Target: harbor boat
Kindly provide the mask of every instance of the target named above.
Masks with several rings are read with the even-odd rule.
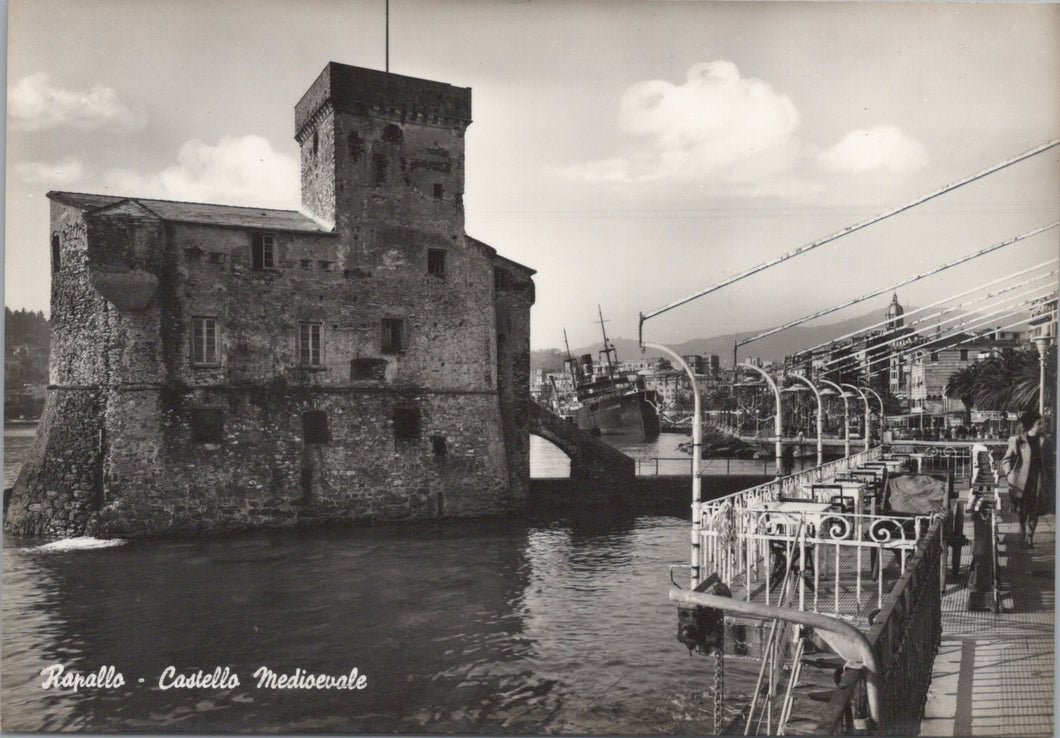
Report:
[[[658,404],[655,392],[646,389],[643,376],[619,371],[616,350],[607,337],[601,311],[600,320],[603,337],[603,347],[599,353],[599,361],[594,365],[592,354],[583,354],[578,360],[571,356],[568,345],[565,369],[571,378],[574,389],[574,396],[567,409],[577,426],[596,435],[606,435],[640,433],[647,437],[656,437],[660,431]]]

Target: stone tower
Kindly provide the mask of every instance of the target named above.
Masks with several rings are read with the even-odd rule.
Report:
[[[463,236],[464,133],[471,120],[471,90],[451,85],[338,64],[330,62],[295,108],[295,136],[301,147],[302,207],[307,214],[351,237],[356,246],[353,258],[377,252],[396,213],[414,213],[422,222],[421,231],[446,248]]]

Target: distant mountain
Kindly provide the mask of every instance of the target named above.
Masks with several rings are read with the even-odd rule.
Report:
[[[784,357],[853,333],[861,331],[879,322],[883,317],[878,310],[842,321],[824,325],[805,325],[797,326],[740,347],[739,358],[741,362],[750,357],[758,357],[765,361],[782,362]],[[731,367],[734,342],[752,337],[769,329],[762,328],[754,330],[692,340],[669,346],[682,355],[696,354],[701,355],[718,354],[723,367]],[[648,350],[642,354],[635,339],[615,338],[611,340],[616,349],[619,361],[628,361],[665,355],[658,351]],[[533,368],[547,367],[552,363],[546,360],[559,352],[554,349],[546,349],[533,352],[532,362]],[[595,358],[602,347],[602,341],[572,350],[574,356],[590,353]],[[946,330],[954,327],[951,322],[942,329]]]

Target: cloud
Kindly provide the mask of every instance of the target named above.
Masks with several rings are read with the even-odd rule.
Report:
[[[871,128],[851,130],[839,142],[819,156],[819,164],[828,171],[842,173],[863,173],[882,170],[895,174],[908,174],[919,170],[926,166],[929,160],[926,148],[920,141],[907,135],[898,126],[879,126]]]
[[[599,182],[639,182],[708,179],[718,182],[752,182],[779,175],[794,166],[801,147],[795,134],[801,119],[792,99],[776,92],[764,81],[742,77],[734,63],[721,60],[693,65],[680,86],[660,79],[640,82],[628,88],[620,100],[618,122],[620,129],[637,137],[636,147],[622,155],[567,167],[568,175]]]
[[[142,128],[147,120],[144,112],[134,110],[121,100],[114,89],[97,84],[86,90],[69,90],[56,87],[47,73],[39,72],[23,78],[10,88],[8,99],[8,112],[10,125],[17,130],[37,131],[64,126],[70,126],[83,129],[133,130]]]
[[[127,169],[109,171],[105,177],[108,188],[123,195],[188,201],[295,208],[299,204],[300,164],[291,157],[274,150],[268,140],[258,135],[248,135],[240,137],[224,137],[214,146],[199,140],[187,141],[179,150],[176,164],[155,173],[143,174]]]
[[[65,187],[85,179],[87,175],[86,169],[81,161],[75,158],[69,157],[54,163],[32,162],[19,162],[14,165],[14,171],[17,177],[28,184],[41,184],[49,186]]]

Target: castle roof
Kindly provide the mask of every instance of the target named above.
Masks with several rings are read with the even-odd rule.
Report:
[[[188,202],[184,202],[95,194],[52,191],[47,195],[51,200],[89,212],[101,210],[119,203],[127,202],[136,203],[165,221],[275,231],[327,234],[332,232],[312,219],[297,211]]]

